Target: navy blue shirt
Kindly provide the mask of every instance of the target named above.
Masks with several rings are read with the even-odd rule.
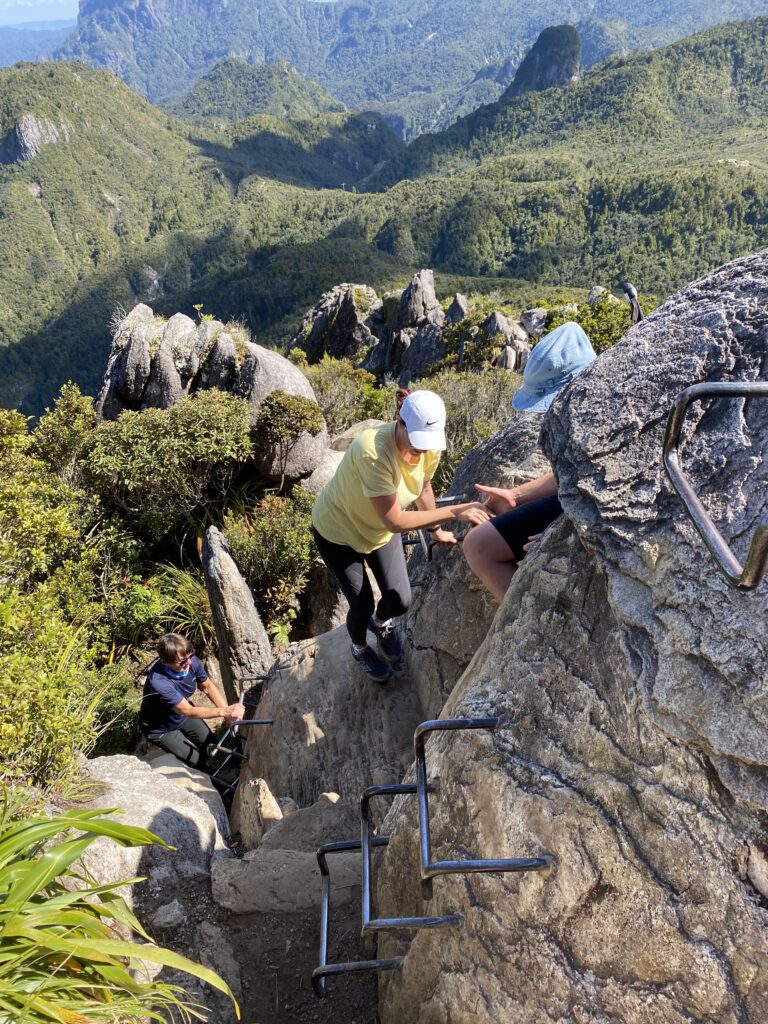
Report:
[[[139,718],[140,729],[144,732],[157,732],[166,733],[180,728],[187,720],[187,716],[175,710],[175,706],[183,700],[191,697],[202,682],[206,681],[208,676],[203,664],[197,657],[193,656],[186,674],[180,679],[172,678],[166,666],[159,660],[153,665],[148,674],[144,686]]]

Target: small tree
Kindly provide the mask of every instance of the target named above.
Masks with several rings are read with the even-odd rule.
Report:
[[[288,459],[293,448],[304,433],[316,435],[324,428],[325,422],[317,402],[302,396],[290,395],[277,389],[266,397],[260,408],[258,417],[253,430],[254,443],[257,449],[270,449],[275,452],[281,477],[281,490],[283,485]]]

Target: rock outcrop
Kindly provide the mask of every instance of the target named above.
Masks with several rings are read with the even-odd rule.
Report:
[[[571,25],[562,25],[545,28],[539,35],[536,41],[521,63],[510,86],[503,98],[511,98],[533,91],[541,91],[556,86],[568,85],[578,80],[580,73],[581,51],[581,41],[578,30]]]
[[[407,370],[409,377],[422,375],[435,362],[443,358],[447,351],[441,328],[445,322],[445,315],[436,297],[433,270],[424,268],[416,274],[408,286],[402,293],[398,309],[392,324],[383,331],[379,342],[366,357],[361,366],[373,373],[388,372],[398,374]]]
[[[353,284],[339,284],[323,295],[318,303],[305,315],[297,333],[288,345],[289,350],[298,348],[304,351],[310,363],[318,362],[325,354],[337,359],[354,358],[378,341],[374,331],[379,332],[384,323],[381,317],[382,303],[375,291],[367,285]]]
[[[202,555],[202,565],[216,632],[223,687],[231,703],[238,699],[252,684],[243,680],[245,676],[266,674],[272,663],[271,647],[268,635],[256,608],[251,591],[237,568],[224,538],[216,527],[212,526],[205,532]]]
[[[437,878],[428,911],[419,898],[413,798],[399,798],[383,826],[391,842],[380,862],[376,904],[384,914],[462,912],[461,928],[417,932],[409,949],[390,938],[379,943],[379,956],[406,951],[404,970],[380,976],[381,1022],[455,1020],[475,1024],[512,1020],[541,1024],[573,1020],[619,1024],[681,1024],[692,1021],[756,1024],[768,1018],[768,918],[765,823],[768,806],[768,632],[768,580],[750,595],[729,590],[666,480],[659,455],[670,402],[688,385],[701,381],[766,379],[768,363],[768,251],[728,266],[678,293],[579,376],[554,405],[543,423],[543,445],[556,470],[565,513],[524,560],[485,640],[442,711],[445,716],[500,715],[500,730],[435,736],[428,743],[429,774],[440,778],[440,791],[431,800],[434,856],[534,856],[546,851],[555,859],[550,872]],[[742,558],[754,528],[768,513],[765,449],[768,442],[768,402],[731,400],[697,404],[688,413],[681,464]]]
[[[203,321],[199,325],[180,312],[166,321],[155,316],[150,307],[140,303],[124,317],[116,327],[107,366],[96,405],[98,417],[115,420],[124,410],[168,409],[186,396],[202,390],[215,389],[226,391],[249,402],[251,427],[257,423],[261,407],[267,397],[277,391],[315,401],[314,393],[305,376],[283,356],[250,341],[246,329],[236,324],[227,326],[217,321]],[[259,444],[254,453],[255,467],[264,475],[276,480],[297,480],[309,476],[320,464],[328,445],[327,430],[323,427],[316,435],[305,431],[284,452],[282,444]]]
[[[33,159],[40,151],[43,146],[69,141],[69,127],[65,122],[55,126],[48,118],[41,119],[31,114],[23,114],[9,132],[0,141],[0,165]]]
[[[398,779],[410,757],[411,734],[422,714],[411,680],[400,675],[384,686],[368,680],[350,657],[347,630],[343,625],[333,631],[295,645],[273,667],[255,716],[276,719],[273,728],[250,731],[245,752],[250,756],[241,774],[241,784],[253,778],[264,778],[275,797],[289,796],[305,807],[315,802],[323,791],[331,790],[339,794],[346,805],[356,805],[361,790],[373,782]]]

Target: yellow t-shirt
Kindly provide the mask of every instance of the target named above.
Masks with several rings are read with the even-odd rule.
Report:
[[[348,546],[358,553],[366,554],[386,544],[392,537],[377,514],[370,498],[397,494],[403,509],[418,499],[426,482],[432,479],[440,459],[440,451],[426,451],[413,466],[404,461],[395,444],[395,421],[380,427],[368,429],[356,437],[347,450],[333,477],[318,496],[312,511],[313,524],[320,535],[330,542]]]

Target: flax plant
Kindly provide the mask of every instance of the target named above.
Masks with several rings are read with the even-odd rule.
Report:
[[[170,950],[155,945],[116,890],[127,881],[95,885],[77,865],[84,851],[100,835],[128,847],[156,845],[172,849],[161,839],[143,828],[124,825],[103,816],[112,810],[73,810],[57,816],[12,820],[20,807],[6,798],[0,809],[0,1024],[82,1024],[205,1019],[204,1007],[189,1003],[183,988],[157,980],[146,981],[146,964],[156,964],[187,972],[230,996],[239,1019],[239,1009],[227,984],[215,973]],[[118,937],[115,923],[134,938],[132,942]]]

